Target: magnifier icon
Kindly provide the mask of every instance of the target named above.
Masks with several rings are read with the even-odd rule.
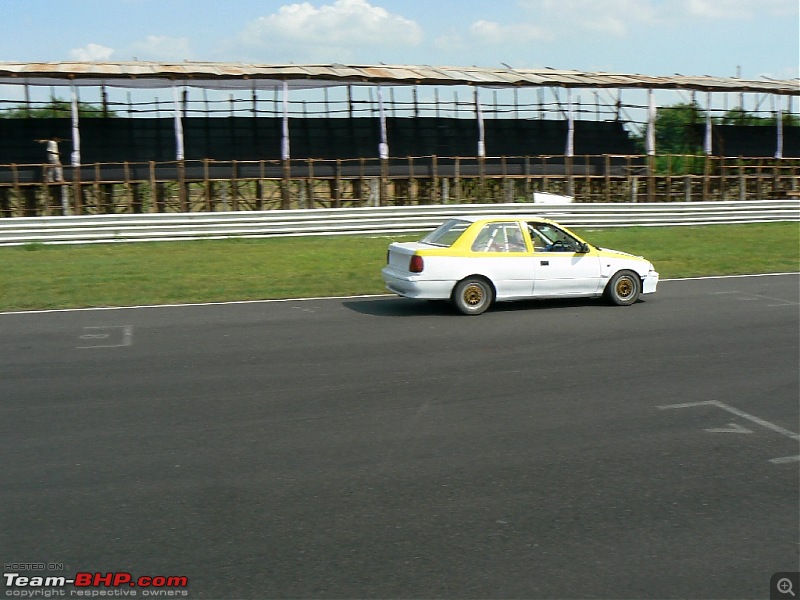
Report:
[[[791,579],[786,578],[782,578],[777,581],[776,586],[777,590],[782,594],[789,594],[793,597],[796,597],[795,593],[793,592]]]

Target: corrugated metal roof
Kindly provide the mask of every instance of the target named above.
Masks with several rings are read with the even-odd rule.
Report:
[[[800,95],[800,80],[745,79],[708,76],[655,76],[634,74],[600,73],[550,69],[493,69],[489,68],[410,65],[303,65],[297,64],[277,65],[201,62],[163,63],[138,62],[60,62],[36,63],[0,62],[0,84],[57,85],[107,86],[149,88],[168,87],[174,84],[213,89],[234,89],[271,88],[287,81],[292,88],[308,88],[344,85],[469,85],[485,87],[535,87],[682,89],[715,92],[754,92],[784,95]]]

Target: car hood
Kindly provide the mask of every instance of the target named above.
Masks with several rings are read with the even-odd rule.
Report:
[[[626,258],[633,258],[637,259],[646,260],[643,256],[630,254],[622,251],[612,249],[604,248],[599,248],[600,251],[604,253]]]
[[[633,268],[642,275],[644,275],[649,271],[654,271],[655,269],[652,262],[642,256],[632,254],[616,250],[604,248],[599,248],[600,254],[603,257],[615,259],[620,259],[624,261],[635,261],[633,262],[629,262],[630,268]]]

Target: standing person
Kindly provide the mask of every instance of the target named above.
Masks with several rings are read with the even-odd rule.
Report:
[[[50,183],[63,181],[63,167],[60,158],[60,153],[58,144],[61,140],[58,138],[53,138],[49,139],[35,140],[40,143],[46,144],[47,164],[45,168],[45,180]]]
[[[59,138],[52,138],[48,139],[35,140],[46,145],[47,162],[44,167],[44,180],[48,183],[56,183],[63,184],[64,178],[63,166],[60,159],[60,153],[58,143],[63,140]],[[61,196],[61,202],[63,214],[65,215],[69,214],[67,190],[63,185],[60,186]],[[58,200],[54,197],[54,201]]]

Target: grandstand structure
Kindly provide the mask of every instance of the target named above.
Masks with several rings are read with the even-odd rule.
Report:
[[[800,188],[800,132],[797,102],[799,81],[702,76],[654,76],[541,69],[369,65],[253,65],[222,63],[0,63],[0,216],[334,207],[405,204],[529,201],[534,192],[547,191],[574,196],[580,202],[760,199],[798,195]],[[659,117],[676,105],[696,107],[697,120],[685,125],[684,138],[692,143],[679,150],[659,148]]]

